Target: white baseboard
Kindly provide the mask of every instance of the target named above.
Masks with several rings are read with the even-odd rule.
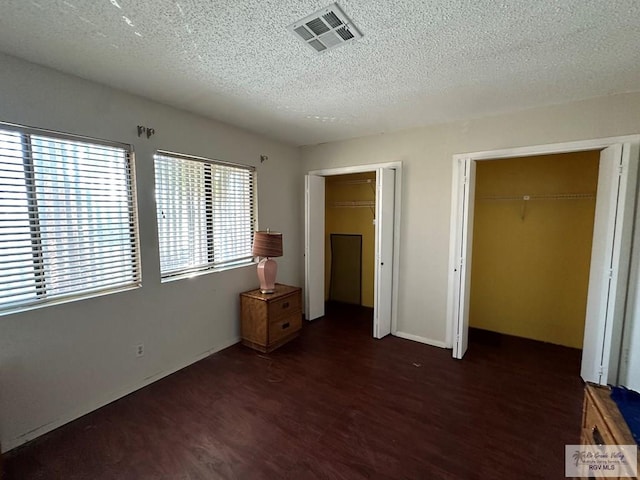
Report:
[[[182,369],[217,352],[235,344],[239,342],[239,337],[218,345],[171,369],[157,373],[146,378],[142,381],[111,393],[89,404],[74,410],[51,422],[12,439],[3,444],[1,453],[4,453],[79,418],[121,398]]]
[[[445,342],[435,340],[419,336],[398,331],[397,331],[392,335],[402,338],[441,348],[449,348]]]

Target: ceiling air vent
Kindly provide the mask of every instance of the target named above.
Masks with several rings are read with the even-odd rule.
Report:
[[[317,53],[321,53],[362,37],[362,35],[340,8],[338,4],[334,3],[300,20],[295,22],[287,27],[293,34]]]

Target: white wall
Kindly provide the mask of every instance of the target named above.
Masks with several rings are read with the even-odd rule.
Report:
[[[355,165],[394,161],[403,161],[402,218],[401,222],[398,331],[421,338],[435,344],[446,342],[446,313],[450,226],[452,159],[453,154],[590,139],[640,133],[640,92],[607,97],[450,124],[425,127],[399,132],[301,148],[305,171]],[[630,348],[640,353],[640,337]],[[627,373],[640,375],[640,369]]]
[[[143,287],[135,290],[0,317],[0,441],[5,451],[117,398],[215,351],[235,343],[239,339],[238,293],[257,286],[255,267],[247,267],[161,284],[156,236],[153,155],[157,148],[257,166],[260,226],[283,231],[285,255],[279,261],[279,282],[301,285],[302,205],[303,192],[298,149],[138,97],[0,54],[0,121],[4,121],[134,144],[135,148],[143,277]],[[156,134],[149,140],[137,137],[137,124],[155,128]],[[134,344],[145,342],[145,356],[135,358]],[[260,165],[260,154],[267,154],[270,160]]]

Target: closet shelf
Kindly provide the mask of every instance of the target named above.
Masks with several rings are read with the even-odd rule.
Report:
[[[596,197],[596,193],[569,193],[565,194],[554,194],[532,195],[519,195],[497,196],[490,196],[478,197],[478,200],[487,201],[512,201],[545,200],[563,200],[586,199],[592,199]]]

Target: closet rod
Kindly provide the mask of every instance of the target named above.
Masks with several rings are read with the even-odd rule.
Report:
[[[592,199],[596,197],[596,193],[569,193],[567,194],[525,195],[495,196],[491,196],[479,197],[478,200],[499,201],[534,200],[560,200],[583,199]]]

